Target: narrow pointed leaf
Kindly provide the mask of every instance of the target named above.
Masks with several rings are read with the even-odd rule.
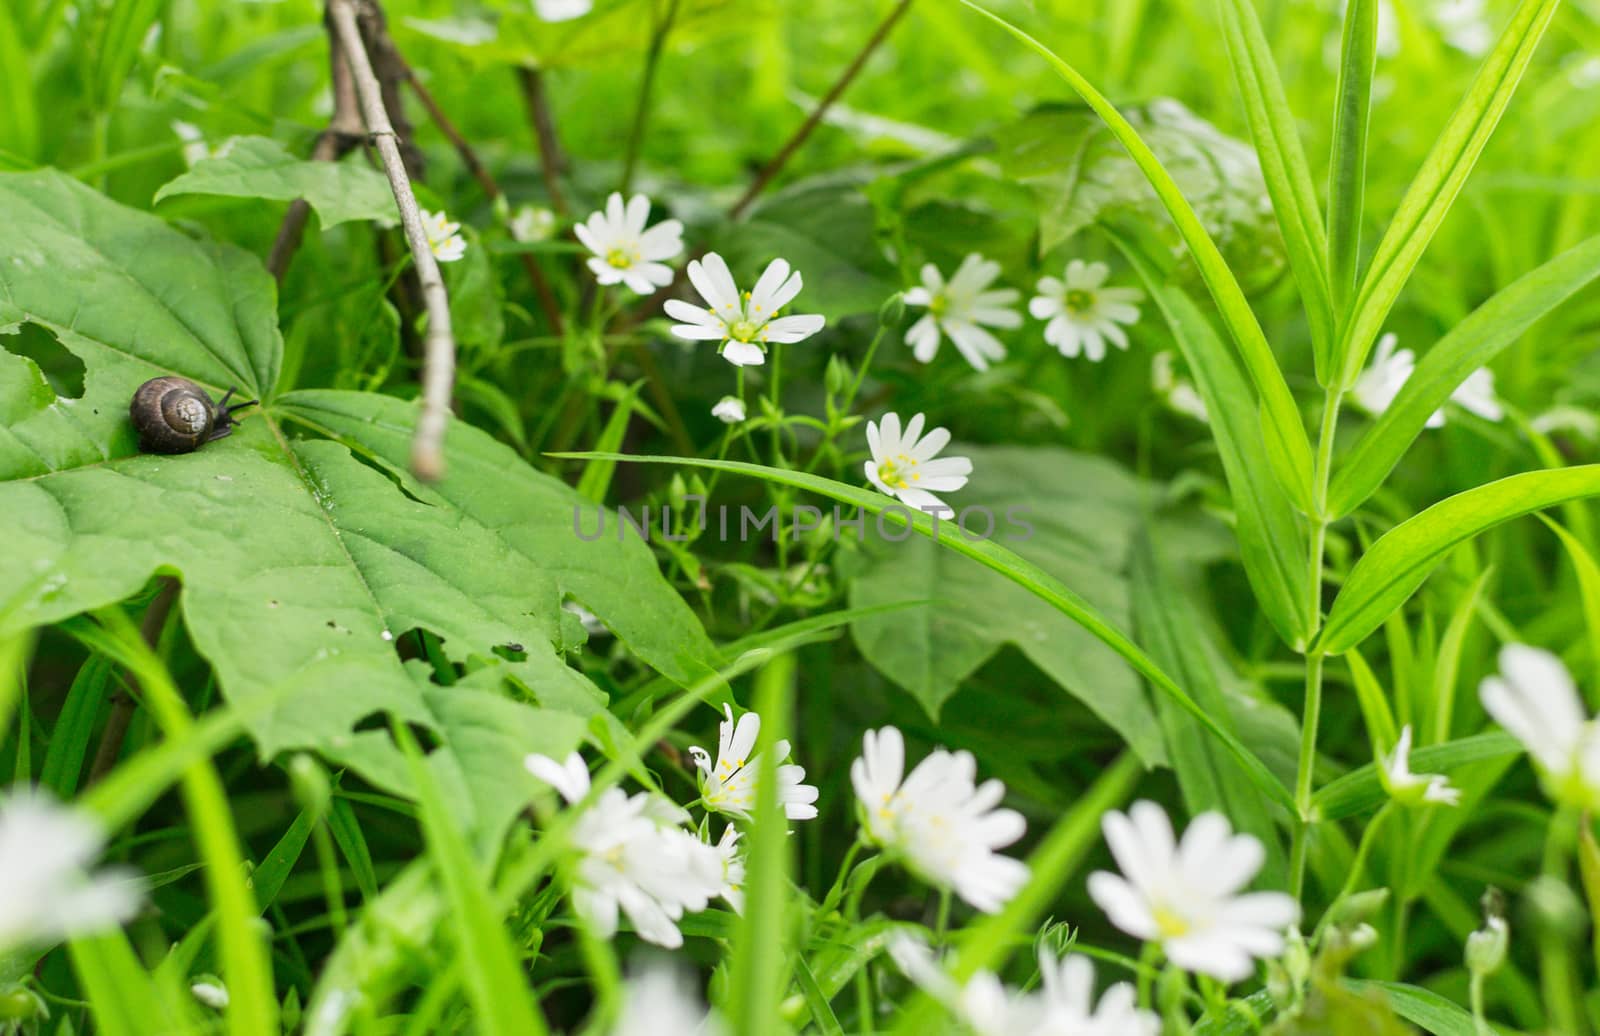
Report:
[[[1342,384],[1349,386],[1358,375],[1396,299],[1449,210],[1506,109],[1560,0],[1523,0],[1495,47],[1488,55],[1465,99],[1453,114],[1412,183],[1377,248],[1354,302],[1352,316],[1344,330],[1341,344]]]
[[[1347,5],[1343,27],[1328,187],[1327,227],[1329,284],[1335,316],[1341,315],[1349,295],[1355,290],[1365,189],[1366,157],[1377,44],[1379,0],[1353,0]]]
[[[1424,353],[1414,372],[1387,409],[1343,459],[1331,485],[1329,497],[1331,515],[1342,516],[1359,506],[1380,486],[1437,409],[1443,405],[1466,378],[1512,344],[1533,324],[1600,275],[1600,239],[1599,235],[1569,249],[1514,282],[1488,300]]]
[[[1337,654],[1354,647],[1406,602],[1451,548],[1507,520],[1570,501],[1600,495],[1600,464],[1575,467],[1529,472],[1502,479],[1450,497],[1397,526],[1375,542],[1351,571],[1334,603],[1319,641],[1326,653]]]

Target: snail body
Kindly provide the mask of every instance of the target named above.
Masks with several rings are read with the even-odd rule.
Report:
[[[138,434],[140,450],[147,453],[176,454],[192,452],[206,443],[229,435],[236,423],[231,414],[255,401],[228,405],[234,391],[230,388],[219,403],[215,403],[201,386],[188,379],[175,376],[164,376],[149,380],[137,389],[130,403],[130,417]]]

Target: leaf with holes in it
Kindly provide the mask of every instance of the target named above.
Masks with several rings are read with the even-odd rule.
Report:
[[[583,723],[534,722],[533,706],[578,717],[599,707],[603,697],[563,656],[583,639],[561,604],[570,597],[598,615],[641,661],[680,683],[705,675],[717,655],[691,611],[661,577],[647,547],[633,539],[584,542],[574,533],[575,508],[593,506],[475,428],[456,422],[447,436],[450,476],[425,488],[403,470],[414,406],[386,396],[351,392],[272,394],[281,350],[272,280],[253,257],[228,246],[194,241],[152,216],[122,207],[68,178],[47,172],[0,176],[0,329],[53,338],[85,365],[81,399],[58,398],[35,363],[8,349],[15,335],[0,334],[0,514],[5,516],[6,549],[0,553],[0,638],[127,598],[160,572],[182,580],[182,618],[232,704],[273,694],[275,706],[248,726],[264,758],[294,747],[320,750],[383,787],[405,793],[383,730],[354,731],[362,719],[394,717],[429,731],[442,784],[481,837],[496,830],[525,802],[520,752],[555,753],[576,742]],[[218,397],[228,386],[264,401],[229,436],[181,457],[138,454],[126,407],[137,385],[160,374],[185,375]],[[397,651],[417,628],[433,633],[465,680],[448,688],[418,677]],[[560,733],[538,746],[484,734],[520,726]]]
[[[192,168],[161,187],[153,201],[184,194],[216,195],[288,202],[303,198],[316,212],[323,229],[348,221],[371,220],[398,221],[398,212],[385,175],[365,165],[347,161],[323,162],[300,159],[270,138],[246,136],[229,139],[214,157],[199,160]]]

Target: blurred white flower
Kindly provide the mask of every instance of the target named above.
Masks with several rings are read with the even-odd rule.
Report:
[[[713,252],[687,265],[688,278],[707,305],[705,309],[675,298],[665,303],[666,313],[681,322],[671,328],[679,338],[721,342],[720,352],[727,361],[737,366],[763,364],[768,343],[796,343],[820,331],[826,322],[821,315],[776,316],[802,289],[802,276],[781,258],[772,260],[750,292],[741,295],[723,258]]]
[[[916,359],[923,363],[931,362],[938,350],[942,334],[948,335],[956,347],[974,368],[981,371],[1007,355],[1004,346],[983,327],[1016,328],[1023,322],[1020,314],[1009,308],[1021,298],[1016,289],[988,289],[1001,272],[999,264],[974,253],[966,256],[947,283],[938,268],[929,262],[921,270],[922,284],[904,292],[904,302],[908,305],[926,307],[929,311],[911,326],[905,337]]]
[[[1545,435],[1564,433],[1592,441],[1600,438],[1600,415],[1589,409],[1568,404],[1558,404],[1533,418],[1531,425],[1533,430]]]
[[[1572,677],[1557,655],[1523,644],[1508,644],[1499,652],[1500,674],[1483,679],[1479,694],[1487,712],[1523,744],[1540,770],[1547,795],[1586,810],[1600,808],[1600,724],[1587,716]]]
[[[198,162],[218,156],[207,143],[203,131],[196,125],[180,120],[175,120],[170,123],[170,127],[183,143],[181,154],[187,167],[192,167]]]
[[[73,936],[116,927],[136,913],[142,899],[142,886],[133,871],[121,868],[90,869],[105,844],[106,832],[92,815],[57,803],[44,792],[20,787],[0,797],[0,952],[23,947],[51,944]]]
[[[722,864],[715,851],[681,826],[689,818],[681,808],[657,795],[642,792],[629,796],[619,788],[608,788],[574,823],[570,839],[582,855],[575,870],[574,907],[602,937],[609,938],[616,932],[619,908],[644,940],[673,949],[682,944],[682,935],[676,923],[685,913],[703,910],[722,889]],[[590,776],[582,757],[574,751],[563,764],[536,753],[525,758],[525,767],[536,777],[553,786],[570,804],[579,801],[590,790]]]
[[[1373,416],[1378,416],[1386,411],[1411,375],[1415,366],[1415,354],[1409,349],[1397,350],[1398,336],[1393,333],[1386,333],[1380,337],[1369,363],[1350,388],[1350,397],[1355,404]]]
[[[925,943],[909,935],[897,935],[889,944],[889,954],[907,977],[947,1007],[980,1036],[1159,1036],[1160,1020],[1154,1013],[1137,1008],[1135,989],[1127,982],[1112,984],[1096,1003],[1094,996],[1094,968],[1089,959],[1076,954],[1060,959],[1041,946],[1038,961],[1042,988],[1033,994],[1008,988],[991,972],[979,971],[962,987],[941,967]]]
[[[191,992],[200,1003],[216,1010],[225,1010],[230,1004],[230,996],[226,987],[221,980],[211,976],[207,976],[202,979],[196,981],[191,984]]]
[[[1382,758],[1378,774],[1386,791],[1392,798],[1405,804],[1433,803],[1454,806],[1459,804],[1461,791],[1450,784],[1447,776],[1435,774],[1415,774],[1411,772],[1409,762],[1412,740],[1412,728],[1409,724],[1403,727],[1394,751]]]
[[[1451,46],[1469,56],[1478,57],[1486,53],[1495,42],[1495,32],[1487,13],[1484,0],[1435,0],[1431,14],[1434,25]]]
[[[622,995],[623,1003],[620,1016],[609,1032],[610,1036],[722,1036],[727,1031],[718,1018],[708,1013],[686,975],[670,964],[653,963],[628,978]]]
[[[533,5],[538,18],[548,22],[556,22],[574,19],[589,13],[593,5],[591,0],[533,0]]]
[[[730,822],[724,829],[721,839],[711,847],[720,863],[722,872],[722,883],[718,895],[736,911],[742,913],[744,904],[744,887],[746,872],[745,858],[737,846],[742,833]]]
[[[1396,349],[1398,338],[1394,333],[1385,333],[1379,340],[1370,362],[1351,386],[1350,395],[1354,403],[1375,417],[1384,414],[1415,370],[1415,355],[1410,349]],[[1478,368],[1451,393],[1450,401],[1489,421],[1500,421],[1504,415],[1503,409],[1495,395],[1493,373],[1487,368]],[[1430,415],[1425,427],[1436,428],[1446,424],[1445,411],[1441,408]]]
[[[422,208],[420,215],[430,250],[439,262],[451,262],[459,260],[464,256],[467,246],[465,239],[460,233],[460,224],[449,220],[445,213],[434,213]]]
[[[724,705],[726,719],[719,724],[718,756],[714,767],[709,753],[697,746],[690,746],[689,752],[699,772],[699,783],[703,802],[709,810],[747,819],[756,802],[756,781],[762,764],[759,755],[751,757],[758,739],[761,721],[757,712],[747,712],[734,722],[731,706]],[[792,763],[781,763],[777,768],[779,802],[788,820],[815,819],[818,788],[804,783],[805,769]],[[790,743],[781,739],[775,746],[778,760],[789,758]]]
[[[925,417],[920,412],[911,418],[902,431],[898,414],[888,413],[878,422],[867,422],[867,436],[871,457],[865,464],[865,472],[869,480],[878,490],[899,500],[912,510],[945,512],[954,510],[933,494],[957,491],[965,485],[972,470],[971,459],[964,457],[936,457],[950,440],[948,429],[935,428],[922,435]]]
[[[665,261],[676,257],[683,251],[681,222],[675,219],[666,220],[646,229],[651,207],[650,199],[639,193],[624,203],[621,193],[613,192],[608,198],[605,210],[592,213],[585,222],[577,223],[573,229],[580,242],[594,254],[585,261],[603,287],[621,283],[638,295],[648,295],[672,282],[674,274]]]
[[[512,237],[516,240],[523,242],[542,241],[551,237],[557,225],[556,214],[550,208],[526,204],[519,207],[511,219],[509,225]]]
[[[712,409],[712,414],[724,423],[733,424],[740,423],[746,420],[746,411],[744,403],[740,400],[732,396],[724,396]]]
[[[1029,311],[1035,318],[1047,321],[1043,337],[1066,357],[1084,356],[1095,363],[1105,358],[1107,341],[1125,351],[1128,347],[1128,338],[1120,325],[1131,325],[1139,319],[1138,303],[1144,296],[1138,288],[1104,286],[1110,271],[1105,263],[1073,259],[1067,264],[1063,278],[1045,276],[1037,282],[1038,294],[1029,301]]]
[[[1177,375],[1174,369],[1175,355],[1170,349],[1156,353],[1152,360],[1152,388],[1173,411],[1193,418],[1204,423],[1209,421],[1209,414],[1204,401],[1193,384],[1187,379]]]
[[[869,840],[905,862],[913,872],[938,887],[951,889],[974,908],[989,913],[997,912],[1026,882],[1030,873],[1025,863],[997,853],[1018,840],[1026,829],[1021,814],[998,806],[1005,793],[1004,784],[993,779],[975,785],[976,762],[970,752],[935,749],[904,778],[904,744],[902,734],[893,726],[865,733],[862,755],[851,764],[851,780],[860,803],[862,820]]]
[[[1280,892],[1239,893],[1259,872],[1265,855],[1260,840],[1245,834],[1234,835],[1228,820],[1216,812],[1197,816],[1177,844],[1168,814],[1157,804],[1140,800],[1126,814],[1110,810],[1103,819],[1103,831],[1122,875],[1099,871],[1089,877],[1089,894],[1118,928],[1144,941],[1159,942],[1168,959],[1181,968],[1232,983],[1252,974],[1252,957],[1273,958],[1284,950],[1284,930],[1298,919],[1298,906],[1290,896]]]

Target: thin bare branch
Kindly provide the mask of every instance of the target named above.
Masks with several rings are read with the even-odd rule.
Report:
[[[405,66],[406,77],[410,87],[440,130],[451,143],[467,168],[492,203],[504,194],[499,185],[470,144],[409,66]],[[531,253],[521,252],[519,258],[531,283],[540,306],[553,334],[561,334],[564,326],[559,304],[542,270]]]
[[[411,460],[412,471],[423,480],[438,480],[444,471],[443,439],[449,419],[455,369],[455,350],[447,292],[422,221],[397,134],[384,101],[384,91],[369,59],[354,0],[329,0],[329,15],[334,24],[339,44],[349,62],[365,126],[394,194],[422,293],[428,321],[424,342],[421,410],[413,440]]]
[[[838,100],[859,74],[867,61],[884,41],[915,0],[898,0],[894,7],[879,25],[863,47],[797,130],[755,177],[745,192],[729,211],[729,217],[734,218],[741,216],[806,141],[827,112]]]
[[[560,174],[566,170],[566,158],[556,131],[542,72],[536,68],[518,66],[516,73],[540,155],[540,168],[552,209],[565,220],[569,215],[569,209],[560,185]]]

